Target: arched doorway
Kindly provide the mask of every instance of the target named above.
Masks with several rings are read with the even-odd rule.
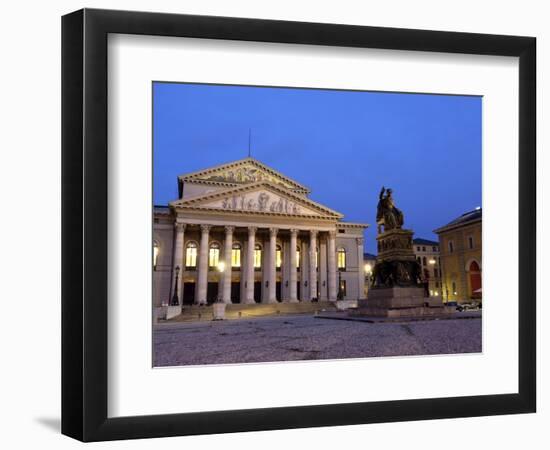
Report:
[[[478,299],[482,297],[481,289],[482,287],[481,277],[481,273],[479,265],[476,261],[472,261],[469,266],[468,271],[469,269],[470,285],[470,297],[473,298]]]

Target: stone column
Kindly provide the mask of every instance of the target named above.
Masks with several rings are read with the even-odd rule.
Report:
[[[318,298],[317,285],[317,251],[317,230],[310,230],[310,247],[309,252],[310,258],[310,278],[309,276],[310,299]]]
[[[327,274],[327,243],[326,238],[323,237],[323,239],[319,239],[319,264],[318,273],[319,295],[319,301],[327,301],[328,297]]]
[[[337,301],[337,278],[336,273],[337,269],[336,264],[336,244],[335,246],[336,230],[331,230],[328,234],[328,295],[329,301]]]
[[[365,299],[365,282],[364,259],[364,238],[356,238],[357,245],[358,261],[358,299]]]
[[[255,239],[256,227],[248,227],[248,236],[247,253],[246,276],[246,292],[245,303],[255,303],[254,296],[254,259]]]
[[[222,284],[222,299],[224,303],[231,303],[231,283],[232,271],[231,258],[233,242],[233,236],[234,226],[225,226],[225,237],[224,260],[224,271],[222,275],[223,279]]]
[[[290,265],[289,263],[290,268],[289,281],[290,285],[289,294],[289,302],[298,302],[297,295],[297,264],[296,255],[297,243],[297,239],[298,229],[291,229],[290,232]]]
[[[183,273],[185,269],[184,254],[184,234],[186,225],[181,223],[174,223],[175,238],[174,253],[172,269],[173,279],[171,289],[172,292],[168,303],[171,304],[171,301],[174,296],[174,290],[176,285],[178,286],[176,296],[177,294],[178,302],[181,306],[183,303]],[[175,279],[176,273],[178,273],[178,277],[177,282]],[[176,271],[176,267],[179,267],[179,271]]]
[[[206,304],[207,302],[208,269],[209,238],[209,232],[211,225],[200,224],[201,232],[201,236],[199,258],[198,277],[196,301],[197,304]]]
[[[267,303],[277,303],[276,292],[276,240],[278,229],[276,228],[270,228],[269,254],[268,275],[268,296]]]

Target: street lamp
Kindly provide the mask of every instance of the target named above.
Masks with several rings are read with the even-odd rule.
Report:
[[[219,272],[222,273],[224,272],[225,268],[225,263],[223,262],[219,262],[217,266]]]
[[[174,291],[171,302],[171,306],[176,306],[179,304],[178,289],[178,283],[180,268],[179,266],[176,266],[175,271],[175,282]]]
[[[372,267],[370,263],[366,263],[364,266],[365,275],[367,283],[366,284],[367,287],[366,292],[367,290],[367,293],[370,288],[372,271]]]
[[[343,300],[343,295],[342,284],[341,275],[342,271],[341,268],[338,272],[339,276],[339,280],[338,285],[339,286],[337,298],[339,300]]]

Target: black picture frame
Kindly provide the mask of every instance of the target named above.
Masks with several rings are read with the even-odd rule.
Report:
[[[446,32],[235,18],[84,9],[62,17],[62,433],[83,441],[93,441],[343,425],[536,412],[536,57],[536,38],[530,37]],[[109,33],[202,38],[350,47],[511,56],[519,57],[519,277],[519,380],[518,393],[461,397],[286,407],[110,418],[107,417],[107,193],[107,37]]]

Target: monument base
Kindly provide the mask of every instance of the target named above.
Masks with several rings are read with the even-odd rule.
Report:
[[[454,312],[454,308],[445,306],[440,297],[424,297],[424,288],[420,287],[392,287],[388,288],[374,288],[369,290],[367,300],[359,300],[357,308],[348,314],[355,316],[386,317],[390,318],[399,317],[408,317],[433,316],[450,314]]]

